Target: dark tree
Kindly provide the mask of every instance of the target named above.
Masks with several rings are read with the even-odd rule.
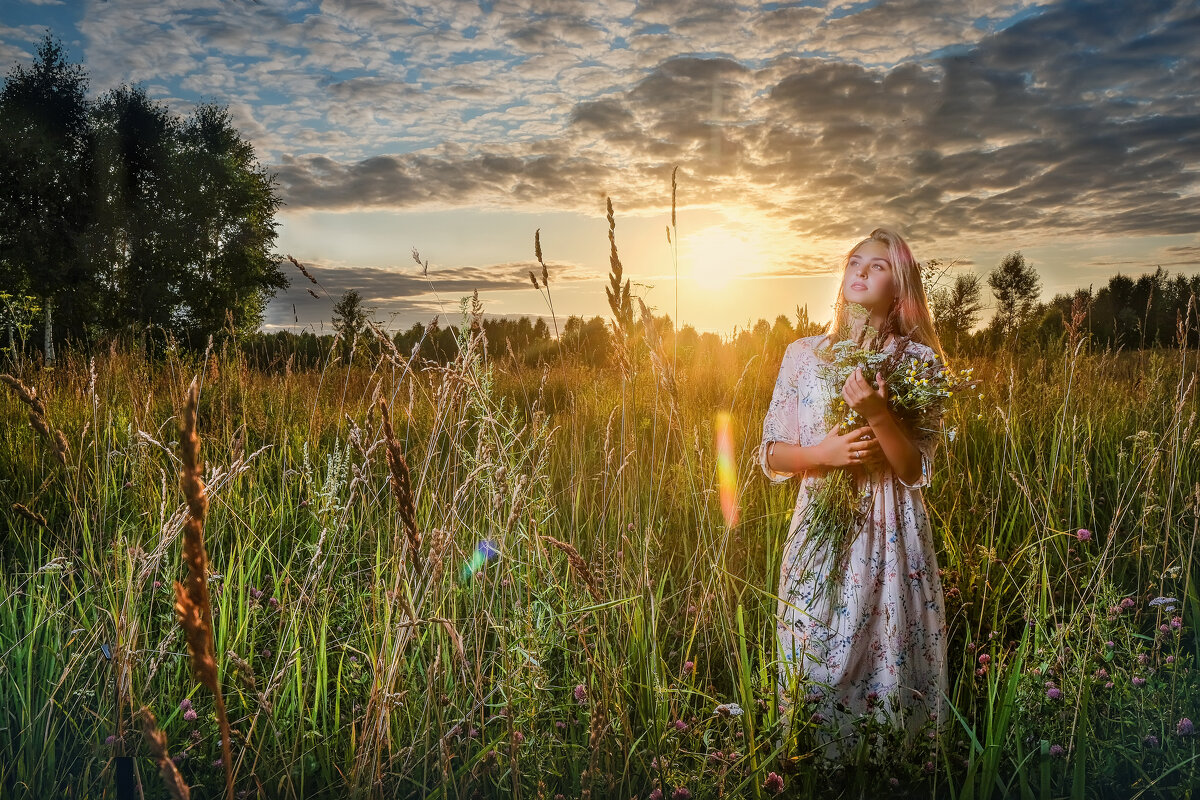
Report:
[[[346,291],[333,307],[332,325],[341,337],[343,358],[347,360],[355,339],[363,333],[374,309],[365,307],[361,294],[355,288]]]
[[[997,268],[990,273],[988,281],[997,302],[995,315],[992,321],[992,328],[997,337],[1008,337],[1019,332],[1023,325],[1031,320],[1037,304],[1040,291],[1040,280],[1037,273],[1020,252],[1016,251],[1008,255]]]
[[[84,257],[83,238],[90,216],[91,197],[87,188],[92,154],[87,93],[88,81],[81,64],[68,64],[61,43],[48,34],[42,41],[30,66],[16,65],[7,76],[0,94],[0,233],[0,291],[34,294],[42,300],[48,361],[52,355],[53,323],[57,320],[58,334],[83,338],[92,319],[97,291]]]
[[[937,333],[941,342],[959,353],[962,343],[969,338],[972,329],[978,322],[983,307],[981,281],[976,273],[959,273],[950,287],[940,287],[934,290],[930,299]]]

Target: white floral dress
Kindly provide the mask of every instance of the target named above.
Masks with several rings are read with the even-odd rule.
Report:
[[[943,695],[947,690],[946,657],[947,629],[943,591],[921,488],[929,485],[933,456],[942,434],[940,430],[917,432],[912,441],[920,449],[922,473],[914,485],[902,482],[885,460],[871,472],[855,468],[860,488],[865,480],[872,484],[872,509],[854,539],[839,593],[831,605],[826,593],[826,552],[814,553],[811,561],[799,558],[805,538],[805,503],[818,474],[802,474],[781,564],[777,621],[780,695],[790,715],[788,690],[792,672],[798,670],[817,686],[807,711],[819,713],[818,735],[826,758],[837,759],[857,744],[850,722],[858,715],[870,713],[904,731],[907,743],[930,718],[939,726],[946,723],[948,714]],[[814,350],[824,337],[820,335],[795,340],[786,348],[766,418],[757,459],[771,482],[780,483],[795,475],[773,471],[766,463],[766,443],[773,441],[815,446],[828,434],[823,414],[834,392],[818,374],[819,359]],[[933,349],[911,341],[905,351],[928,362],[936,356]],[[893,350],[894,339],[883,348]]]

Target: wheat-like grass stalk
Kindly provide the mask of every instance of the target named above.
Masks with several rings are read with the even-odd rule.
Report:
[[[208,504],[208,500],[202,476],[203,466],[200,456],[200,442],[196,429],[198,397],[198,381],[194,378],[189,388],[185,408],[180,421],[180,447],[182,466],[179,481],[187,503],[188,513],[183,528],[183,556],[188,572],[183,582],[175,581],[176,609],[186,638],[193,673],[197,680],[213,693],[222,741],[223,763],[226,775],[226,793],[228,800],[233,799],[233,779],[230,744],[230,730],[219,682],[214,643],[212,613],[207,583],[208,563],[204,540],[204,525]]]
[[[28,415],[32,427],[50,443],[56,458],[63,466],[67,465],[70,451],[66,437],[61,430],[53,429],[49,424],[47,418],[47,411],[44,403],[37,395],[36,388],[27,386],[19,379],[9,374],[0,374],[0,381],[10,386],[16,393],[19,399],[27,405],[29,409]]]
[[[160,775],[171,797],[177,800],[190,800],[190,790],[169,755],[165,733],[158,728],[154,715],[148,708],[142,707],[140,714],[143,729],[144,737],[158,767]]]
[[[564,553],[570,564],[576,571],[582,579],[590,593],[597,602],[603,601],[603,597],[596,577],[580,554],[571,544],[556,539],[543,533],[541,538]]]
[[[12,510],[19,515],[44,528],[48,528],[48,521],[44,516],[32,510],[18,502],[12,504]]]
[[[411,553],[418,572],[424,571],[421,559],[421,538],[416,521],[416,507],[411,485],[410,471],[399,442],[395,437],[386,400],[381,397],[379,401],[386,445],[386,458],[389,469],[391,486],[398,505],[400,516],[406,532]]]

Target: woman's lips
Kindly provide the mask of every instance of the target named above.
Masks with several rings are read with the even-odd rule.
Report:
[[[860,282],[855,282],[851,284],[851,288],[863,290],[867,288],[866,285]]]

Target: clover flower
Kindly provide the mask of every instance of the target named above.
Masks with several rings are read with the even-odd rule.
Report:
[[[1065,753],[1065,749],[1061,745],[1057,744],[1050,745],[1049,752],[1050,756],[1055,757],[1062,757]]]
[[[1186,736],[1191,736],[1194,732],[1194,727],[1192,721],[1188,718],[1185,717],[1180,719],[1177,724],[1176,731],[1177,735]]]
[[[1139,687],[1143,686],[1146,682],[1145,678],[1138,676],[1134,676],[1131,682],[1135,687]]]
[[[1081,528],[1077,530],[1076,535],[1077,540],[1082,541],[1090,541],[1092,537],[1091,532],[1087,529]]]
[[[1048,699],[1055,700],[1061,698],[1062,694],[1060,690],[1056,687],[1051,687],[1046,690],[1046,695]]]
[[[574,697],[577,703],[581,704],[586,704],[587,700],[587,690],[585,685],[581,683],[575,686],[573,693]]]
[[[783,778],[773,771],[770,771],[766,778],[763,785],[764,789],[773,794],[778,794],[783,791],[784,785]]]

